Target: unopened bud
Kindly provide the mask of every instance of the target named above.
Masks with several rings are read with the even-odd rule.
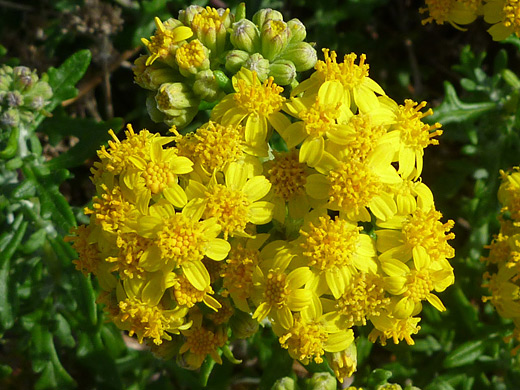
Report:
[[[210,51],[212,58],[215,58],[224,52],[227,39],[227,28],[231,26],[230,9],[217,9],[209,7],[206,7],[192,17],[191,28],[196,36]]]
[[[357,368],[357,350],[356,346],[353,341],[345,350],[338,352],[328,353],[327,358],[329,364],[338,380],[342,382],[345,377],[351,377]]]
[[[212,71],[210,70],[200,71],[196,76],[196,80],[193,85],[193,90],[196,95],[200,98],[208,102],[212,102],[218,98],[220,90],[218,83]]]
[[[245,62],[249,59],[249,55],[247,52],[240,50],[232,50],[227,53],[226,57],[225,68],[230,72],[234,74],[239,71],[242,66],[244,66]]]
[[[251,315],[240,310],[236,310],[234,314],[230,319],[229,323],[234,336],[240,339],[244,339],[248,338],[257,332],[259,325],[257,320],[253,319]]]
[[[22,105],[23,103],[23,97],[21,93],[20,92],[15,90],[16,91],[8,91],[3,100],[6,102],[9,107],[17,107]]]
[[[317,54],[315,49],[309,43],[305,42],[297,42],[299,43],[289,44],[284,51],[279,57],[280,59],[289,60],[295,65],[296,71],[300,72],[308,70],[314,67],[317,61]]]
[[[268,76],[269,72],[269,61],[265,59],[262,55],[258,53],[253,53],[255,54],[251,55],[244,65],[244,67],[252,71],[256,71],[258,79],[262,82],[266,80]]]
[[[233,24],[233,30],[230,36],[230,40],[233,46],[237,49],[243,50],[249,53],[253,53],[257,52],[260,48],[260,33],[256,25],[252,22],[247,19],[243,19]]]
[[[38,77],[35,72],[31,71],[31,69],[27,67],[23,66],[18,66],[13,69],[13,80],[15,84],[15,88],[19,88],[22,90],[29,88],[38,81]]]
[[[190,26],[193,20],[194,16],[200,13],[204,10],[204,7],[197,5],[190,5],[184,10],[179,11],[179,15],[178,19],[186,26]]]
[[[156,108],[165,115],[164,122],[171,126],[183,127],[191,121],[198,111],[198,106],[200,101],[186,84],[177,82],[178,83],[166,83],[160,86],[158,91],[155,96]],[[151,112],[150,114],[155,122]]]
[[[275,62],[270,64],[269,69],[269,76],[273,77],[276,84],[284,86],[289,84],[295,79],[296,75],[296,69],[294,65],[291,61],[285,60],[278,60]]]
[[[289,377],[284,377],[279,379],[278,379],[271,388],[271,390],[294,390],[295,388],[295,380]]]
[[[170,83],[179,81],[179,76],[174,69],[162,63],[157,61],[150,65],[146,66],[146,62],[149,56],[147,55],[143,55],[135,60],[133,69],[134,77],[134,81],[141,87],[149,90],[156,91],[159,87],[161,85],[165,83]]]
[[[256,12],[253,16],[252,21],[261,29],[266,21],[269,20],[276,20],[283,21],[283,15],[278,11],[268,8],[266,9],[262,9]]]
[[[306,37],[306,29],[303,23],[298,19],[295,18],[288,21],[287,25],[291,32],[291,36],[290,41],[291,43],[295,43],[303,41]]]
[[[389,383],[385,384],[378,386],[376,390],[402,390],[402,387],[398,384],[394,384]]]
[[[19,111],[13,108],[9,108],[4,112],[0,115],[0,127],[2,128],[15,127],[19,125],[20,120]]]
[[[327,372],[320,372],[314,374],[307,382],[307,388],[310,390],[337,390],[337,382],[335,378],[331,374]]]
[[[261,52],[264,57],[269,60],[272,61],[285,49],[289,41],[290,35],[291,33],[286,23],[280,20],[267,20],[264,24],[261,30]]]
[[[195,74],[199,71],[209,69],[210,63],[208,50],[197,38],[179,47],[175,54],[176,62],[179,68],[180,73],[185,77],[188,77]]]

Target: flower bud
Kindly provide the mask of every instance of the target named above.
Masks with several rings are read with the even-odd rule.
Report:
[[[13,79],[16,89],[25,90],[29,88],[38,81],[38,77],[35,71],[31,71],[31,69],[27,67],[23,66],[18,66],[13,69]]]
[[[163,22],[164,27],[168,30],[174,31],[173,30],[178,27],[183,26],[183,23],[179,20],[174,18],[170,18]]]
[[[313,375],[307,382],[307,388],[310,390],[337,390],[337,382],[335,378],[331,374],[327,372],[318,372]]]
[[[278,11],[268,8],[266,9],[262,9],[256,12],[253,16],[252,21],[261,29],[266,21],[269,20],[276,20],[283,21],[283,15]]]
[[[11,91],[7,92],[4,98],[4,100],[7,104],[7,106],[12,107],[17,107],[22,105],[24,100],[22,95],[19,91],[15,90],[16,91]]]
[[[190,26],[192,22],[195,15],[201,13],[204,9],[204,7],[197,5],[190,5],[184,10],[179,11],[179,15],[178,18],[184,25],[189,26]]]
[[[163,121],[171,126],[174,125],[178,127],[181,127],[187,124],[191,121],[198,111],[198,106],[200,101],[186,84],[178,82],[174,83],[166,83],[160,86],[155,97],[156,109],[166,115],[163,120],[157,120],[160,116],[152,110],[148,109],[153,121],[158,122]],[[153,115],[157,118],[155,120]]]
[[[256,71],[258,79],[262,82],[266,80],[268,76],[269,72],[269,60],[264,59],[262,55],[258,53],[254,53],[254,54],[250,56],[248,60],[245,62],[244,67],[252,71]]]
[[[317,61],[317,55],[316,51],[309,43],[305,42],[297,42],[299,43],[289,44],[284,51],[279,57],[280,59],[289,60],[295,65],[296,71],[300,72],[308,70],[314,67]]]
[[[188,43],[186,43],[178,48],[175,54],[176,62],[179,68],[180,73],[185,77],[188,77],[195,74],[199,71],[209,69],[210,63],[208,50],[197,38]]]
[[[4,112],[0,115],[0,128],[17,127],[19,124],[20,120],[19,111],[13,108],[9,108]]]
[[[33,110],[39,111],[47,105],[53,93],[52,89],[48,83],[40,80],[34,86],[24,97],[24,105],[31,108]]]
[[[146,66],[146,62],[149,56],[143,55],[135,60],[133,69],[134,77],[134,81],[140,86],[145,89],[156,91],[159,87],[161,85],[165,83],[170,83],[178,81],[180,77],[176,71],[170,67],[162,63],[157,61],[150,65]]]
[[[398,384],[394,384],[389,383],[385,384],[378,386],[376,390],[402,390],[402,387]]]
[[[267,20],[264,24],[261,30],[261,53],[267,60],[273,61],[286,47],[289,41],[290,35],[291,33],[286,23],[280,20]]]
[[[245,62],[249,59],[249,54],[241,50],[232,50],[227,53],[226,57],[225,68],[230,72],[234,74],[239,71],[242,66],[244,66]]]
[[[259,325],[257,320],[253,319],[251,315],[241,311],[236,310],[234,315],[229,319],[230,326],[234,336],[240,339],[244,339],[248,338],[257,332]]]
[[[254,53],[258,51],[260,47],[260,33],[256,25],[247,19],[243,19],[233,24],[233,30],[230,36],[230,40],[233,46],[238,49],[243,50],[249,53]]]
[[[284,377],[279,379],[278,379],[271,388],[271,390],[294,390],[295,388],[295,380],[289,377]]]
[[[269,69],[269,76],[273,77],[276,84],[284,86],[289,84],[295,79],[296,75],[296,69],[294,65],[291,61],[285,60],[278,60],[275,62],[270,64]]]
[[[357,368],[357,351],[356,346],[353,341],[346,349],[340,352],[327,353],[327,359],[336,377],[341,383],[345,377],[351,377]]]
[[[212,71],[210,70],[200,71],[196,76],[196,80],[193,85],[193,90],[196,95],[200,98],[208,102],[211,102],[217,99],[221,92],[217,81]]]
[[[227,39],[227,29],[231,24],[230,9],[218,9],[207,7],[194,15],[191,21],[191,28],[196,36],[210,51],[211,57],[215,58],[224,52]]]
[[[287,23],[288,28],[290,29],[291,33],[290,43],[294,43],[301,42],[306,38],[306,29],[303,23],[298,19],[295,18],[290,20]]]

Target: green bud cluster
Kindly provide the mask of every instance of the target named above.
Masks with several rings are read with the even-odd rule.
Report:
[[[38,78],[36,71],[24,66],[11,67],[3,64],[0,68],[0,129],[9,129],[22,126],[26,123],[30,123],[38,113],[40,113],[49,102],[52,95],[52,89],[45,80],[46,76],[41,79]],[[0,137],[7,135],[4,132]]]
[[[270,9],[259,10],[251,20],[245,19],[245,6],[240,4],[235,15],[228,9],[205,7],[193,5],[179,12],[178,19],[171,18],[163,22],[156,18],[156,33],[149,39],[142,39],[150,54],[140,56],[135,62],[134,70],[135,82],[140,86],[150,91],[147,101],[148,112],[154,122],[163,122],[170,126],[183,127],[190,123],[200,109],[213,106],[228,93],[232,92],[231,78],[243,67],[256,72],[261,83],[271,76],[278,85],[295,87],[298,83],[297,73],[313,68],[317,60],[316,51],[312,45],[304,41],[306,34],[305,27],[297,18],[285,22],[281,13]]]
[[[297,72],[302,72],[311,69],[317,61],[316,51],[312,45],[303,41],[306,37],[306,27],[296,18],[284,23],[282,13],[271,9],[264,9],[259,11],[253,16],[252,20],[242,19],[233,23],[230,39],[234,49],[227,53],[225,66],[228,71],[235,72],[243,66],[257,73],[260,80],[262,81],[272,76],[277,84],[285,86],[297,84],[296,80]]]

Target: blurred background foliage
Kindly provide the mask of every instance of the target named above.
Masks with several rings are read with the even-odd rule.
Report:
[[[194,389],[206,386],[210,389],[269,389],[281,377],[289,376],[303,388],[314,388],[309,378],[314,372],[327,371],[329,367],[309,365],[308,371],[281,352],[272,332],[259,333],[249,342],[234,345],[234,354],[243,364],[204,365],[201,373],[182,370],[173,361],[159,361],[137,343],[104,321],[102,310],[94,304],[97,287],[73,268],[74,251],[62,240],[72,226],[86,221],[81,211],[95,191],[88,178],[97,147],[108,140],[107,129],[121,130],[123,124],[131,121],[136,129],[167,130],[151,122],[146,112],[144,91],[132,82],[131,62],[144,51],[139,38],[152,35],[155,15],[164,20],[191,4],[235,8],[239,1],[125,0],[47,0],[19,2],[0,0],[0,64],[26,66],[46,75],[54,94],[44,111],[25,127],[22,139],[29,151],[23,156],[2,155],[0,166],[0,389]],[[307,26],[307,41],[345,53],[366,53],[372,76],[399,104],[406,98],[428,101],[436,114],[428,119],[442,123],[444,132],[439,146],[430,147],[426,152],[423,180],[432,188],[438,209],[455,222],[455,284],[441,295],[448,310],[444,314],[426,306],[415,346],[399,345],[380,346],[369,343],[365,334],[357,334],[358,366],[353,385],[376,389],[388,379],[404,386],[411,383],[424,389],[514,389],[520,381],[519,357],[510,357],[511,346],[502,340],[512,327],[480,298],[488,293],[481,287],[485,246],[498,230],[498,171],[519,164],[520,138],[520,40],[514,37],[500,43],[492,41],[483,22],[472,23],[465,32],[446,25],[421,25],[420,0],[279,1],[255,0],[247,2],[248,17],[261,7],[279,9],[287,19],[298,18]],[[0,137],[4,149],[7,141]]]

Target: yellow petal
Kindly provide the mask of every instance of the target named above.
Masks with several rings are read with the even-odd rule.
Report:
[[[210,284],[210,277],[208,272],[206,268],[203,263],[199,260],[195,261],[187,262],[182,264],[182,270],[184,274],[190,283],[198,290],[202,291],[207,288]]]
[[[205,255],[210,258],[214,260],[219,261],[224,260],[227,256],[231,248],[230,244],[226,240],[222,239],[215,238],[207,243],[205,249]]]
[[[179,184],[175,183],[170,186],[170,187],[163,190],[164,197],[176,207],[180,208],[186,205],[187,201],[187,197],[185,192]]]
[[[299,159],[300,163],[306,162],[309,166],[313,167],[318,164],[323,155],[325,143],[323,137],[317,137],[315,138],[307,137],[304,141],[301,147],[299,155]]]
[[[249,208],[249,214],[248,212],[249,221],[257,225],[265,224],[271,221],[273,216],[274,203],[263,201],[259,201],[253,203]]]
[[[271,183],[263,176],[255,176],[246,182],[242,190],[242,191],[247,197],[250,202],[255,202],[261,199],[267,195],[271,188]]]

